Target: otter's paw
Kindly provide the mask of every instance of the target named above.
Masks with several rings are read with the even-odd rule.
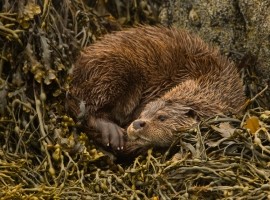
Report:
[[[106,121],[102,120],[98,120],[96,124],[97,128],[101,134],[102,138],[102,142],[104,145],[112,147],[114,149],[119,150],[123,150],[124,148],[124,137],[125,133],[124,129],[123,129],[117,125],[111,122]]]

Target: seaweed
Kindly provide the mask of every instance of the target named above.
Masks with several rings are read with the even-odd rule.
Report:
[[[132,162],[118,163],[113,160],[110,155],[104,153],[83,133],[76,132],[76,123],[65,111],[65,97],[68,90],[74,61],[80,50],[107,33],[118,30],[125,26],[141,23],[158,24],[157,17],[161,1],[127,1],[91,1],[75,0],[51,1],[19,0],[9,1],[5,0],[0,3],[0,157],[0,199],[7,199],[169,199],[218,199],[222,198],[257,199],[269,198],[270,127],[270,111],[259,108],[247,109],[245,113],[231,117],[218,116],[205,120],[192,129],[177,134],[174,143],[166,150],[149,149],[146,154],[136,157]],[[253,95],[245,106],[257,100],[264,90]],[[253,72],[244,77],[249,79]]]

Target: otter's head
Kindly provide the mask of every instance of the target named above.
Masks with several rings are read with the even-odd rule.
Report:
[[[179,104],[176,102],[160,98],[155,101],[151,102],[147,104],[140,116],[140,117],[131,123],[127,130],[128,136],[131,146],[136,149],[142,147],[157,146],[161,147],[168,146],[172,143],[174,134],[179,131],[186,129],[190,127],[197,122],[194,110],[187,106]]]

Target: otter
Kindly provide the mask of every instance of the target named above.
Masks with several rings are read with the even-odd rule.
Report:
[[[106,35],[100,40],[84,49],[75,63],[67,104],[73,116],[79,116],[84,112],[84,121],[83,126],[96,137],[100,137],[103,144],[117,150],[128,148],[135,149],[147,146],[167,146],[172,142],[174,133],[190,127],[202,118],[218,114],[230,112],[237,112],[245,100],[242,83],[236,66],[224,56],[215,48],[207,44],[197,36],[183,29],[145,26],[141,26]],[[127,131],[127,142],[125,137]]]

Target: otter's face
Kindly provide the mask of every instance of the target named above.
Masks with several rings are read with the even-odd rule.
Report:
[[[174,133],[188,128],[197,122],[194,116],[194,112],[191,108],[178,103],[158,99],[158,100],[148,103],[144,109],[139,118],[131,123],[127,130],[129,140],[133,147],[138,148],[148,146],[161,146],[159,147],[169,146],[172,142],[174,137]]]

